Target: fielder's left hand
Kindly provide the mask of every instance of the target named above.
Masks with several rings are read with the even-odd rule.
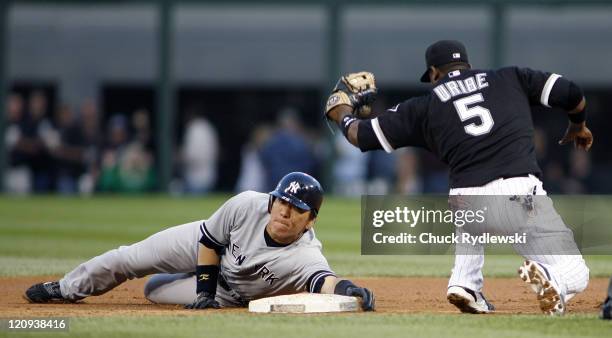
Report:
[[[336,120],[329,114],[336,106],[344,105],[350,107],[354,114],[360,118],[366,118],[370,115],[371,111],[370,105],[375,101],[377,92],[374,74],[365,72],[351,73],[341,77],[338,81],[331,94],[326,102],[325,113],[325,117]]]

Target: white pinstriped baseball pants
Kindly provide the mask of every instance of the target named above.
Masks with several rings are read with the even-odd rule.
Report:
[[[546,196],[546,192],[542,187],[542,182],[534,175],[527,177],[516,177],[505,179],[498,179],[480,187],[458,188],[450,190],[449,195],[484,195],[497,196],[530,195],[535,192],[536,198],[534,207],[536,216],[529,220],[528,226],[534,226],[544,230],[545,239],[541,240],[537,238],[527,246],[514,246],[515,250],[525,258],[539,263],[546,267],[561,289],[567,300],[586,288],[589,278],[589,270],[576,245],[571,230],[566,227],[563,221],[554,208],[551,199]],[[484,264],[484,245],[480,244],[474,245],[457,243],[455,251],[455,262],[449,282],[449,286],[455,285],[462,286],[477,291],[481,291],[483,286],[482,268]],[[496,210],[489,210],[490,218],[485,222],[501,224],[505,226],[520,228],[526,224],[511,224],[525,219],[516,216],[517,211],[505,198],[507,205],[498,204]],[[547,247],[551,243],[565,243],[564,250],[559,254],[545,254]],[[458,227],[457,232],[462,233],[462,229]]]

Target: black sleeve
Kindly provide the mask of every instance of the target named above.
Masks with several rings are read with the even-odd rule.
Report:
[[[566,110],[571,110],[575,108],[582,99],[583,93],[581,89],[577,85],[558,74],[538,71],[527,68],[515,68],[514,69],[525,92],[528,95],[530,103],[534,105],[538,104],[547,107],[557,107]]]
[[[214,238],[214,236],[210,234],[206,227],[206,223],[202,222],[200,226],[200,231],[202,235],[200,238],[199,243],[200,243],[210,249],[214,250],[218,255],[222,254],[224,249],[224,245],[222,244]]]
[[[426,143],[423,131],[428,105],[427,103],[429,96],[414,98],[403,102],[389,109],[384,113],[373,119],[360,121],[358,131],[358,140],[359,148],[364,151],[383,149],[389,153],[398,148],[406,146],[415,146],[426,147]]]
[[[246,213],[245,213],[256,199],[257,193],[250,191],[245,191],[228,199],[225,203],[214,212],[208,219],[204,220],[200,226],[201,237],[199,242],[205,246],[216,251],[219,253],[223,248],[229,244],[230,232],[243,225]]]

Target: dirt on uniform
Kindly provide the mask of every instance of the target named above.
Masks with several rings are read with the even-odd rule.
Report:
[[[23,293],[30,285],[43,281],[57,280],[59,277],[40,276],[38,277],[22,277],[0,278],[0,317],[49,317],[75,316],[178,315],[189,315],[202,314],[201,311],[184,310],[182,306],[152,304],[144,298],[143,287],[146,279],[129,281],[102,296],[91,297],[74,304],[30,304],[23,297]],[[446,301],[447,278],[434,278],[404,277],[402,278],[357,278],[353,279],[356,284],[370,288],[376,295],[377,313],[458,313],[458,310]],[[485,282],[484,292],[490,302],[496,306],[498,314],[540,314],[535,295],[528,286],[517,278],[488,278]],[[608,282],[608,278],[591,278],[587,290],[572,299],[568,306],[568,313],[597,313],[606,293]],[[247,308],[219,310],[226,312],[247,312]]]

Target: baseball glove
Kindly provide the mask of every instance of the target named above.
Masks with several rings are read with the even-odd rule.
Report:
[[[351,73],[341,77],[336,84],[331,95],[327,101],[325,111],[326,117],[330,110],[340,105],[348,105],[353,109],[353,113],[360,118],[367,118],[371,113],[371,109],[370,105],[374,102],[377,92],[374,75],[372,73],[363,71],[364,72]]]
[[[334,91],[339,90],[343,90],[352,93],[358,93],[370,89],[376,89],[374,73],[363,71],[356,73],[351,73],[341,77],[335,86]]]

